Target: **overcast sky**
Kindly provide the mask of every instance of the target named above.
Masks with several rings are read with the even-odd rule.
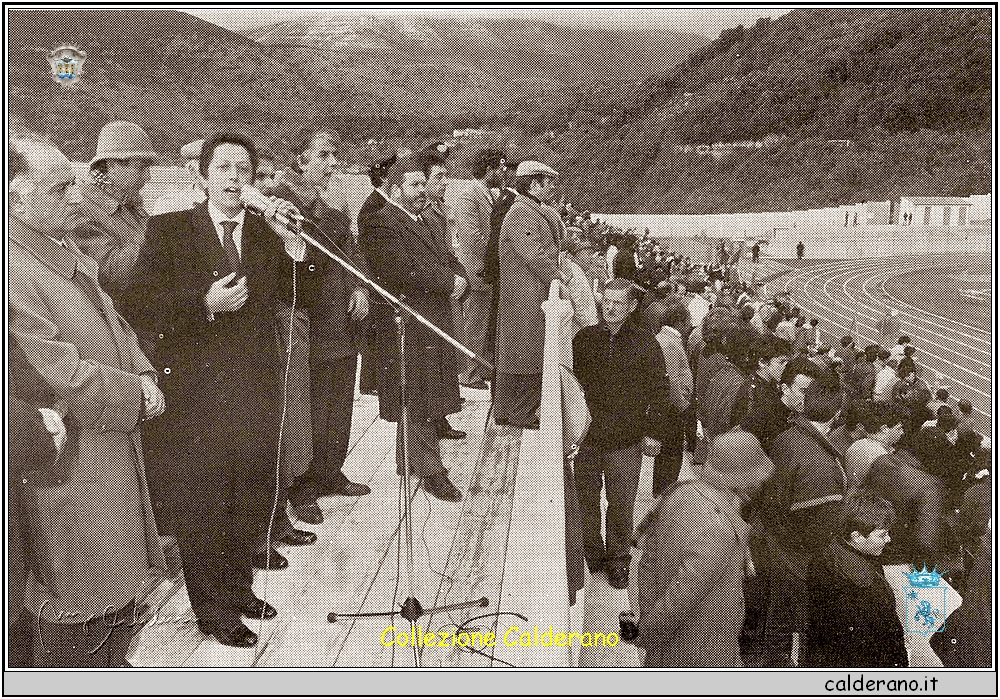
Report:
[[[569,25],[596,24],[609,27],[616,25],[623,27],[668,29],[685,33],[702,34],[714,40],[722,30],[741,24],[749,26],[762,16],[777,17],[791,10],[787,7],[714,5],[687,8],[674,6],[660,7],[647,4],[597,5],[574,8],[548,5],[512,6],[502,9],[484,6],[477,8],[472,4],[469,9],[426,4],[419,7],[383,5],[363,5],[341,10],[352,14],[385,12],[389,13],[402,12],[460,14],[498,14],[533,17]],[[234,31],[292,19],[300,13],[323,11],[335,14],[339,11],[318,7],[299,9],[266,9],[255,7],[248,9],[211,9],[178,7],[185,11]]]

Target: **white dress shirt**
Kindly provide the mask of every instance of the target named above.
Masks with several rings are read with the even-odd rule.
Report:
[[[235,245],[241,259],[243,258],[242,247],[242,230],[245,217],[245,209],[241,209],[238,215],[234,217],[228,217],[215,206],[213,202],[209,199],[207,208],[220,242],[224,247],[224,230],[221,224],[224,221],[236,221],[237,224],[233,232],[233,237]]]

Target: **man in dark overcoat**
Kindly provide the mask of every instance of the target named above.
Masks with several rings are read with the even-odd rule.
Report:
[[[151,218],[148,240],[136,267],[128,311],[157,341],[147,351],[164,378],[162,385],[173,410],[148,433],[150,476],[157,484],[155,502],[176,517],[176,528],[188,595],[202,631],[213,635],[223,644],[244,647],[256,645],[257,637],[240,620],[240,616],[271,618],[277,611],[253,594],[252,558],[269,525],[276,486],[279,423],[281,411],[281,368],[275,333],[275,310],[278,299],[291,300],[293,261],[305,258],[304,243],[293,234],[281,239],[262,217],[243,208],[240,189],[253,181],[257,162],[254,144],[243,137],[222,134],[205,141],[198,166],[209,200],[192,209]],[[298,286],[302,294],[315,282],[305,270]]]
[[[395,154],[372,163],[369,169],[369,175],[373,189],[359,209],[356,220],[358,237],[358,246],[366,261],[370,261],[370,253],[372,234],[372,221],[375,213],[387,203],[388,197],[384,182],[388,169],[396,160]],[[361,352],[361,366],[359,380],[359,391],[363,394],[373,394],[377,392],[376,367],[377,336],[384,324],[389,309],[381,298],[376,294],[370,296],[370,310],[364,325]]]
[[[391,293],[401,297],[426,319],[451,336],[453,332],[450,298],[460,298],[467,286],[464,270],[450,249],[446,248],[437,233],[420,215],[426,204],[426,177],[418,159],[407,156],[396,162],[388,171],[386,181],[391,193],[390,201],[374,214],[367,247],[370,267],[375,281]],[[441,500],[458,501],[462,495],[448,478],[441,459],[435,422],[460,409],[455,354],[451,347],[417,321],[405,317],[405,387],[409,413],[408,436],[408,458],[411,472],[420,477],[425,490]],[[401,417],[399,348],[394,317],[388,314],[382,320],[378,349],[377,383],[381,418],[397,423]],[[402,426],[397,432],[397,465],[401,470],[403,461]]]

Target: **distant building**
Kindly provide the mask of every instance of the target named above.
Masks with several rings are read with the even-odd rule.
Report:
[[[899,209],[899,223],[906,225],[957,226],[966,225],[970,221],[969,212],[973,203],[970,198],[956,197],[901,197]]]
[[[970,208],[969,219],[969,223],[989,223],[992,219],[992,214],[993,208],[992,203],[993,199],[991,194],[985,194],[981,195],[971,195],[969,198],[972,203]]]

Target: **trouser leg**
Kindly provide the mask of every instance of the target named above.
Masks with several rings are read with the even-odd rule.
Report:
[[[351,356],[330,362],[314,363],[312,370],[312,420],[313,458],[309,470],[300,476],[289,490],[290,502],[296,507],[315,503],[317,497],[325,491],[335,489],[344,478],[342,468],[348,452],[354,401],[354,382],[357,365],[357,356]]]
[[[605,484],[608,503],[606,515],[607,546],[607,558],[609,563],[627,566],[631,559],[630,551],[633,534],[634,509],[642,458],[640,444],[635,444],[619,449],[605,452],[604,459]]]
[[[584,447],[579,452],[574,463],[574,474],[583,539],[584,553],[588,565],[594,570],[604,565],[605,559],[605,546],[602,534],[601,505],[601,494],[603,486],[602,455],[600,451]]]
[[[514,427],[524,428],[533,426],[538,418],[540,406],[542,374],[522,375],[499,373],[495,376],[494,399],[493,407],[496,423],[510,425]]]
[[[14,617],[8,620],[8,661],[9,667],[15,668],[32,667],[32,662],[31,644],[34,631],[32,615],[26,610],[22,609]]]
[[[292,531],[293,526],[288,516],[287,507],[289,500],[289,489],[284,487],[279,491],[277,504],[274,514],[273,522],[269,522],[269,530],[261,539],[259,551],[265,553],[271,547],[272,542],[280,540]],[[272,501],[271,506],[275,505]]]
[[[667,487],[677,481],[682,466],[684,442],[684,434],[681,424],[662,437],[660,454],[656,458],[654,463],[653,486],[653,494],[658,495]]]
[[[446,473],[441,457],[438,439],[434,424],[426,421],[408,423],[408,457],[411,474],[420,477],[426,477]],[[397,473],[402,474],[403,450],[402,424],[397,423]]]
[[[490,303],[491,294],[489,289],[478,289],[469,291],[462,304],[463,314],[463,342],[465,346],[477,354],[489,360],[486,354],[486,341],[489,323]],[[470,384],[486,379],[491,378],[480,363],[466,356],[464,360],[464,368],[459,377],[461,383]]]

